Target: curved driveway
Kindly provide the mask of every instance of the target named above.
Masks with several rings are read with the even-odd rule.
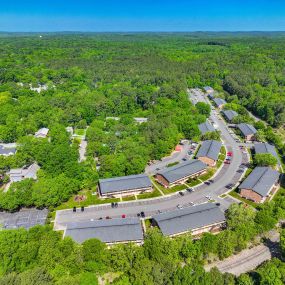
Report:
[[[225,186],[228,184],[237,184],[242,176],[244,174],[238,172],[242,163],[247,163],[247,155],[240,150],[239,145],[232,137],[228,130],[224,121],[218,118],[216,111],[212,111],[211,118],[213,122],[217,125],[221,133],[221,138],[228,151],[233,151],[233,157],[230,165],[223,164],[223,166],[213,179],[213,183],[208,186],[204,184],[195,187],[195,192],[190,193],[186,192],[184,196],[179,195],[179,193],[172,194],[156,198],[150,199],[119,203],[118,208],[111,208],[110,204],[86,207],[84,212],[76,211],[78,212],[73,213],[72,209],[57,211],[54,225],[55,229],[59,229],[64,228],[67,222],[74,222],[83,220],[103,218],[108,216],[111,217],[121,217],[121,215],[131,216],[135,216],[144,210],[146,216],[151,216],[161,211],[166,211],[175,209],[179,204],[186,207],[193,203],[203,203],[208,201],[204,196],[210,196],[218,202],[221,203],[221,207],[225,210],[232,203],[237,202],[230,197],[220,198],[218,196],[229,191]],[[197,95],[196,97],[198,101],[206,101],[202,93],[197,91]]]

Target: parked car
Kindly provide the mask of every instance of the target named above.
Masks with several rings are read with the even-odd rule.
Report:
[[[183,158],[182,161],[187,161],[187,158]]]
[[[231,156],[230,157],[234,154],[231,152],[227,152],[227,156]]]
[[[178,209],[183,209],[183,206],[179,204],[177,206]]]
[[[230,164],[230,161],[229,160],[225,160],[224,163],[225,164]]]
[[[192,188],[187,188],[186,190],[191,193],[192,192],[196,191]]]
[[[126,215],[124,214],[122,214],[122,218],[126,218]]]
[[[184,196],[185,195],[181,190],[179,193],[180,196]]]
[[[143,211],[140,213],[142,218],[143,218],[145,217],[145,213]]]
[[[231,183],[229,184],[227,184],[226,187],[227,189],[231,189],[233,186],[233,184]]]
[[[205,181],[204,183],[205,185],[209,185],[212,184],[208,181]]]

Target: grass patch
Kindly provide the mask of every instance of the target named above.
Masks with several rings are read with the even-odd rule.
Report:
[[[146,232],[147,232],[152,228],[151,221],[150,219],[145,219],[144,222],[145,222]]]
[[[199,180],[195,179],[190,179],[187,181],[187,185],[190,187],[196,186],[197,185],[201,183]]]
[[[136,200],[135,196],[133,195],[134,196],[129,196],[121,198],[124,200],[122,201],[131,201]]]
[[[208,170],[206,174],[205,172],[205,174],[200,176],[201,177],[198,177],[200,180],[204,182],[205,181],[206,181],[211,178],[214,174],[216,170],[212,168]]]
[[[172,162],[174,163],[170,163],[165,166],[168,167],[169,167],[179,164],[179,162]]]
[[[185,185],[178,185],[174,186],[170,188],[164,188],[163,192],[166,194],[169,194],[177,192],[183,190],[184,190],[188,187]]]
[[[85,134],[85,129],[75,129],[75,133],[74,131],[75,135],[81,136],[84,136]]]
[[[69,209],[69,208],[85,206],[104,204],[109,203],[116,202],[120,202],[120,199],[118,198],[113,198],[101,199],[97,196],[99,195],[92,195],[92,193],[93,191],[84,189],[86,190],[81,190],[77,195],[85,195],[87,199],[81,202],[74,201],[75,195],[73,195],[70,199],[54,209],[56,210]]]
[[[231,196],[239,200],[244,203],[249,205],[255,208],[259,207],[258,206],[258,204],[246,199],[241,197],[237,191],[239,190],[237,188],[228,193]]]
[[[138,200],[143,199],[148,199],[157,197],[161,196],[161,193],[154,187],[152,192],[148,193],[141,194],[137,196]]]
[[[227,194],[223,194],[218,197],[223,198],[227,197]]]

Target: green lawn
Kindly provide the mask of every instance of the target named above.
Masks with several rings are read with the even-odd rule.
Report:
[[[79,136],[84,136],[85,134],[85,129],[75,129],[75,132],[74,133]]]
[[[76,195],[73,195],[68,201],[55,208],[55,210],[59,210],[71,208],[75,207],[95,205],[102,204],[110,203],[115,202],[120,202],[120,199],[116,198],[99,199],[98,195],[92,195],[92,191],[90,190],[81,190],[77,195],[86,195],[86,200],[79,202],[74,201],[74,199]]]
[[[123,197],[123,201],[131,201],[136,200],[134,195],[132,196]]]
[[[173,193],[183,190],[184,190],[188,187],[185,185],[176,185],[178,186],[174,186],[170,188],[164,188],[163,192],[166,194],[169,194]]]
[[[143,199],[148,199],[157,197],[161,196],[161,194],[154,186],[154,190],[152,192],[148,193],[141,194],[137,196],[138,200]]]
[[[187,185],[190,187],[196,186],[197,185],[201,183],[199,180],[195,179],[190,179],[187,181]]]
[[[169,167],[179,164],[179,162],[172,162],[174,163],[170,163],[165,166],[168,167]]]
[[[199,177],[198,178],[202,181],[204,181],[202,182],[206,181],[211,178],[214,174],[216,170],[212,168],[213,169],[209,169],[206,174],[202,175]]]
[[[237,191],[239,190],[237,188],[235,189],[228,193],[228,194],[244,203],[249,205],[255,208],[259,205],[258,204],[253,202],[241,197]]]

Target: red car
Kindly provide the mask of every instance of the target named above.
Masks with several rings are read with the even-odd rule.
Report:
[[[123,213],[122,218],[126,218],[126,215],[124,214]]]
[[[231,152],[227,152],[227,156],[232,156],[234,154]]]
[[[225,160],[224,163],[225,164],[230,164],[230,161],[229,160]]]

